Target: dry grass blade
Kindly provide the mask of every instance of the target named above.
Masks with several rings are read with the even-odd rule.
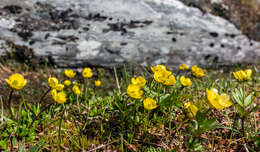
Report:
[[[118,78],[117,73],[117,71],[115,67],[113,68],[114,70],[114,72],[117,86],[119,92],[121,95],[121,90]]]
[[[119,141],[120,140],[116,140],[114,141],[104,145],[99,146],[91,150],[87,151],[88,152],[92,152],[100,149],[105,148],[105,147],[115,143]]]

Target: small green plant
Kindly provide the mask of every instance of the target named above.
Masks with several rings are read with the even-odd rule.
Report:
[[[240,89],[236,89],[232,92],[232,96],[233,100],[237,103],[236,107],[237,113],[238,113],[242,123],[241,124],[241,132],[243,136],[246,136],[245,126],[245,122],[248,116],[253,112],[257,110],[258,106],[254,106],[253,102],[254,100],[254,93],[248,94],[241,88]]]
[[[207,114],[210,112],[208,111],[205,112],[197,112],[197,113],[194,120],[191,121],[192,125],[190,125],[189,130],[190,134],[188,135],[190,136],[189,140],[185,142],[185,145],[189,151],[206,151],[200,143],[200,135],[208,131],[213,130],[219,127],[219,126],[216,125],[216,118],[207,119]]]

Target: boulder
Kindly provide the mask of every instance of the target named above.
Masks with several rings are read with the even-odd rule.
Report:
[[[205,67],[215,65],[230,65],[238,63],[260,63],[260,43],[249,39],[244,35],[231,23],[227,20],[202,11],[198,8],[190,7],[177,0],[67,0],[2,0],[0,3],[0,55],[4,55],[9,48],[19,48],[22,54],[21,47],[30,52],[30,58],[46,59],[52,63],[62,67],[67,67],[100,66],[106,67],[119,66],[129,62],[134,62],[138,64],[146,66],[154,64],[164,64],[170,66],[176,67],[183,63],[190,65],[198,64]]]

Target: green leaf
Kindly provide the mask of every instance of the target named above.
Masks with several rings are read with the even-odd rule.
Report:
[[[233,100],[235,100],[239,105],[243,107],[244,106],[243,101],[243,91],[240,87],[240,90],[236,89],[235,89],[233,93],[232,91],[232,96]]]
[[[218,128],[219,128],[233,130],[235,132],[239,133],[240,131],[231,127],[227,127],[222,125],[220,126],[215,127]]]
[[[42,146],[45,142],[44,141],[40,141],[38,145],[32,147],[27,151],[30,152],[35,152],[39,151]]]
[[[242,116],[246,115],[245,108],[243,106],[237,105],[237,109],[239,114]]]
[[[30,152],[37,152],[39,148],[38,146],[33,146],[27,151]]]
[[[193,145],[193,150],[196,152],[198,152],[205,151],[204,147],[199,143],[197,143]]]
[[[0,147],[5,150],[7,150],[8,144],[8,138],[4,138],[6,139],[0,141]]]
[[[217,127],[216,122],[216,118],[214,118],[212,119],[206,120],[206,119],[200,123],[199,122],[199,126],[198,128],[195,132],[194,135],[197,137],[204,133],[205,132],[209,130],[216,129]]]
[[[203,113],[202,113],[199,111],[198,111],[195,117],[195,118],[200,125],[206,118],[206,114],[207,116],[208,111],[207,111]]]
[[[254,143],[256,146],[256,148],[257,146],[259,150],[260,146],[260,137],[256,136],[254,138]]]
[[[17,140],[14,136],[12,139],[12,145],[15,146],[17,144]]]
[[[216,127],[216,118],[212,118],[214,119],[211,119],[203,121],[202,125],[201,123],[201,128],[207,130],[215,129]]]
[[[163,106],[170,106],[172,101],[169,99],[171,99],[171,95],[170,94],[166,94],[160,97],[160,105]]]
[[[191,150],[195,152],[200,152],[205,151],[204,147],[201,145],[198,139],[199,138],[195,138],[191,137],[188,142],[187,144],[186,142],[186,147]]]
[[[258,106],[256,106],[252,108],[248,113],[250,113],[256,111],[258,108]]]
[[[247,96],[244,101],[244,105],[245,107],[250,106],[253,102],[253,95],[251,94]]]

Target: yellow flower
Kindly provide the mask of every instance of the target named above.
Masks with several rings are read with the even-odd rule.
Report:
[[[21,74],[16,73],[12,75],[7,79],[5,79],[5,80],[11,88],[18,90],[22,89],[27,83],[27,80],[25,79],[24,78]]]
[[[79,85],[74,85],[72,89],[72,92],[73,90],[74,94],[79,95],[81,94],[81,92],[78,86]]]
[[[252,70],[251,69],[247,69],[246,71],[245,69],[246,77],[245,79],[247,80],[251,80],[252,72]]]
[[[232,101],[231,103],[230,98],[227,94],[223,93],[220,95],[218,94],[218,90],[214,88],[213,88],[209,90],[208,91],[208,87],[206,90],[207,98],[211,104],[213,106],[217,109],[221,110],[232,105]]]
[[[183,76],[181,76],[180,79],[180,81],[183,87],[184,85],[184,87],[191,86],[192,85],[192,81],[188,78],[186,78]]]
[[[55,88],[55,89],[59,91],[63,90],[64,86],[63,84],[57,84]]]
[[[95,79],[94,84],[96,87],[100,87],[102,83],[100,80],[96,80]]]
[[[205,74],[204,70],[200,68],[196,65],[194,65],[191,69],[192,75],[194,75],[196,77],[201,78],[199,77],[204,77],[205,75]]]
[[[239,81],[243,81],[246,75],[246,73],[244,71],[240,70],[239,71],[233,72],[234,77]]]
[[[131,81],[132,84],[135,84],[141,87],[142,88],[145,86],[146,82],[146,80],[141,76],[136,77],[138,78],[132,78]]]
[[[49,77],[48,81],[48,85],[53,89],[55,89],[58,84],[59,83],[57,78],[53,77]]]
[[[251,80],[252,72],[252,70],[250,69],[245,70],[244,71],[242,70],[238,70],[240,71],[233,72],[234,77],[239,81],[242,81]]]
[[[150,97],[146,97],[148,98],[145,98],[143,102],[144,106],[144,108],[148,110],[152,110],[158,107],[157,102],[151,98]]]
[[[89,68],[84,68],[82,72],[82,76],[85,78],[91,78],[93,75],[92,70]]]
[[[161,65],[158,65],[154,67],[151,67],[151,71],[152,70],[154,74],[153,76],[156,82],[157,81],[159,83],[161,83],[168,86],[172,85],[176,83],[176,79],[175,78],[172,74],[172,72],[167,70],[165,66]]]
[[[63,84],[59,84],[58,79],[54,77],[49,77],[48,81],[48,85],[53,89],[55,89],[59,91],[63,90],[64,86]]]
[[[155,81],[157,81],[159,83],[163,83],[168,76],[169,75],[165,75],[165,72],[159,71],[157,72],[155,72],[153,76]]]
[[[73,70],[67,70],[67,68],[64,72],[67,77],[70,78],[74,78],[76,74]]]
[[[65,86],[70,86],[71,85],[71,81],[69,80],[65,80],[64,83]]]
[[[127,89],[127,94],[131,97],[137,99],[138,99],[142,98],[143,92],[140,87],[140,86],[134,84],[130,84]]]
[[[183,65],[179,66],[179,70],[183,71],[184,70],[188,70],[190,68],[185,64],[181,64]]]
[[[160,70],[162,71],[157,71],[153,74],[155,75],[153,76],[156,81],[160,83],[164,83],[170,76],[172,72],[165,70]]]
[[[190,118],[192,118],[196,116],[198,109],[197,107],[189,102],[188,102],[184,104],[184,109],[187,113],[187,116]]]
[[[63,92],[57,92],[57,90],[56,89],[52,89],[51,94],[54,101],[61,104],[65,102],[66,102],[66,94]]]
[[[166,70],[166,67],[163,65],[156,65],[155,67],[151,67],[151,69],[153,72],[154,73],[162,70]]]
[[[170,86],[175,84],[176,82],[176,80],[174,76],[172,75],[171,75],[162,83],[165,85]]]

